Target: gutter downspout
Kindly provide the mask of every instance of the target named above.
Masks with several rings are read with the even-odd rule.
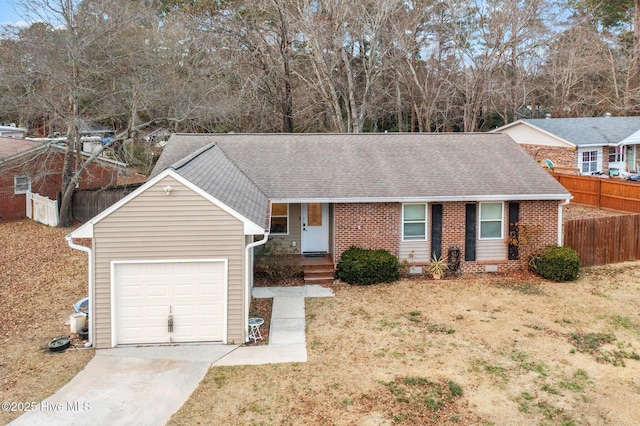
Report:
[[[563,206],[567,205],[570,203],[570,199],[566,199],[558,205],[558,232],[557,245],[559,246],[563,246]]]
[[[248,244],[245,248],[245,308],[244,323],[245,339],[245,343],[249,341],[248,334],[248,322],[250,305],[251,297],[251,291],[252,287],[251,283],[250,274],[253,269],[251,264],[252,260],[252,253],[251,249],[257,246],[265,244],[268,240],[269,235],[269,231],[265,231],[263,239]]]
[[[89,304],[88,302],[89,312],[88,342],[85,345],[86,349],[93,346],[93,333],[94,319],[93,298],[93,282],[92,278],[93,268],[93,258],[92,251],[90,248],[74,243],[72,238],[69,233],[65,238],[71,248],[86,252],[88,255],[88,290]]]

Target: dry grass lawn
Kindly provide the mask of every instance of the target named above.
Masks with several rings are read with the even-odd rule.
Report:
[[[70,335],[70,329],[65,324],[73,312],[72,305],[87,294],[87,255],[68,246],[64,237],[72,229],[57,229],[26,220],[0,222],[0,339],[2,346],[0,361],[0,391],[2,401],[19,402],[38,402],[55,392],[83,368],[93,355],[93,350],[76,350],[70,349],[60,353],[51,353],[46,346],[52,338]],[[4,424],[19,416],[22,412],[0,411],[0,424]]]
[[[335,298],[306,300],[308,363],[212,368],[185,406],[172,419],[170,424],[289,425],[473,424],[500,425],[530,424],[551,425],[637,425],[640,418],[640,261],[582,270],[579,281],[566,283],[549,282],[530,276],[468,276],[455,280],[405,280],[397,283],[371,286],[334,285]]]
[[[640,262],[584,269],[577,283],[551,283],[529,276],[466,276],[456,280],[430,281],[407,280],[392,284],[364,286],[334,285],[335,298],[306,300],[308,363],[212,368],[185,406],[171,419],[171,424],[281,424],[285,425],[346,424],[369,425],[400,424],[446,424],[635,425],[640,423]],[[41,401],[68,382],[93,357],[93,350],[70,350],[55,354],[45,348],[51,338],[69,334],[68,319],[74,302],[87,294],[87,255],[69,248],[63,236],[71,231],[47,227],[28,220],[0,222],[0,338],[3,345],[0,358],[1,400],[17,402]],[[613,213],[578,207],[566,211],[565,219]],[[10,421],[21,413],[0,411],[0,425]],[[268,316],[269,302],[254,306],[257,314]]]

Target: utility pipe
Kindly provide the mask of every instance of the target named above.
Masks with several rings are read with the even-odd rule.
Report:
[[[567,199],[562,202],[558,204],[558,232],[557,243],[558,247],[563,245],[563,206],[567,205],[570,203],[570,199]]]
[[[251,243],[246,246],[245,259],[245,308],[244,323],[245,339],[245,343],[249,341],[248,334],[248,322],[252,288],[251,283],[250,274],[252,270],[251,265],[252,262],[251,251],[254,247],[265,244],[268,240],[269,235],[269,231],[266,231],[262,239]]]
[[[89,297],[88,306],[89,311],[88,314],[89,319],[88,336],[88,341],[84,346],[88,348],[93,345],[94,310],[93,305],[93,278],[92,274],[93,270],[93,258],[92,251],[90,248],[74,243],[70,233],[64,237],[71,248],[86,252],[88,255],[88,299]]]

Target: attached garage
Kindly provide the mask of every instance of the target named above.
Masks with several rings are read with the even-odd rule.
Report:
[[[112,262],[112,333],[113,345],[203,342],[221,342],[225,340],[226,332],[226,306],[228,282],[227,259],[192,260],[118,261]]]
[[[126,197],[69,234],[70,245],[89,253],[89,340],[96,349],[130,345],[154,345],[187,343],[240,344],[248,342],[248,316],[251,294],[251,263],[252,247],[267,242],[264,225],[268,212],[268,199],[257,191],[249,201],[239,196],[234,187],[251,185],[241,173],[223,169],[206,167],[196,180],[201,186],[195,184],[172,168],[166,170]],[[228,192],[217,194],[224,186],[201,188],[209,179],[208,173],[233,174]],[[91,249],[72,243],[72,238],[91,238]]]

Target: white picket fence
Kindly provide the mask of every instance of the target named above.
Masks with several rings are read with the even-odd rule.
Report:
[[[57,200],[51,200],[47,197],[41,196],[38,194],[27,192],[26,195],[26,211],[27,217],[38,222],[51,226],[57,226],[59,221],[58,206]]]

